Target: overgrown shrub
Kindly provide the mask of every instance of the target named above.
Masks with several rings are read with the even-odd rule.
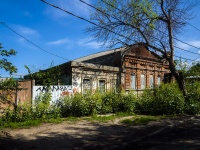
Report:
[[[137,98],[135,94],[130,92],[130,93],[123,96],[124,107],[123,112],[134,113],[135,111],[135,107]]]
[[[93,115],[101,113],[102,107],[102,94],[97,92],[95,93],[88,93],[84,95],[84,99],[85,99],[88,105],[88,115]]]
[[[124,112],[133,113],[134,111],[135,104],[136,98],[136,96],[132,93],[127,94],[125,93],[107,93],[103,96],[102,101],[102,112],[105,113],[111,113]]]
[[[72,100],[71,111],[72,116],[80,117],[81,116],[87,116],[89,113],[89,105],[88,103],[82,94],[78,93],[76,93],[72,98],[71,96]]]
[[[198,82],[193,82],[195,83],[191,83],[187,85],[188,99],[188,101],[186,101],[185,106],[185,112],[188,114],[200,114],[200,83]]]
[[[44,120],[52,118],[56,118],[60,117],[60,110],[56,105],[52,104],[50,104],[51,96],[51,94],[49,93],[45,93],[43,94],[42,94],[38,97],[33,106],[31,104],[27,104],[17,105],[19,106],[15,109],[12,109],[8,108],[5,113],[2,117],[2,120],[5,122],[22,122],[30,120],[35,120],[39,119],[40,120]]]
[[[57,105],[60,110],[61,117],[65,117],[72,116],[72,109],[71,111],[72,105],[72,98],[68,96],[64,96],[66,97],[63,97],[59,100]]]
[[[85,116],[97,114],[117,113],[118,112],[133,112],[134,110],[134,103],[136,98],[134,94],[117,93],[119,94],[113,93],[108,92],[103,94],[99,93],[96,93],[76,94],[72,97],[68,96],[63,98],[60,100],[58,105],[61,111],[61,115],[62,117],[73,116]]]
[[[149,89],[144,91],[141,96],[137,102],[136,107],[137,107],[137,111],[142,114],[155,115],[163,115],[178,114],[182,114],[184,111],[184,98],[182,94],[177,85],[178,84],[172,83],[168,84],[163,84],[153,90]]]
[[[33,118],[32,116],[32,112],[31,105],[29,104],[22,104],[24,105],[19,105],[15,110],[10,108],[7,108],[5,113],[2,117],[2,120],[5,122],[22,122]]]
[[[78,116],[78,117],[82,116],[86,116],[100,113],[102,108],[102,95],[99,93],[92,93],[94,94],[88,93],[85,94],[77,93],[73,96],[68,96],[64,97],[60,100],[58,105],[61,111],[61,115],[62,117],[73,116]]]

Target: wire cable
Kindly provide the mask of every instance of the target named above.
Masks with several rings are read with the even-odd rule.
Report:
[[[126,37],[123,35],[117,33],[113,31],[108,29],[105,27],[103,27],[95,23],[84,18],[74,14],[68,11],[53,4],[49,3],[44,0],[40,0],[43,2],[51,6],[61,10],[77,18],[85,21],[94,25],[105,29],[106,30],[108,30],[113,33],[117,35],[121,36],[125,38],[128,38]],[[181,57],[184,59],[192,61],[196,61],[191,59]],[[180,58],[180,56],[173,55],[176,57]],[[134,41],[134,40],[129,38],[130,40]],[[197,54],[196,52],[195,54]]]
[[[108,16],[112,17],[114,19],[123,23],[124,22],[115,17],[110,15],[111,14],[108,14],[99,9],[92,5],[87,3],[88,2],[86,2],[82,0],[78,0],[90,7],[102,13],[107,15]],[[199,53],[192,52],[188,50],[186,50],[177,46],[173,46],[181,50],[185,51],[189,53],[200,55]],[[179,41],[185,44],[187,44],[187,43],[177,39]],[[151,36],[153,38],[157,40],[159,39]],[[119,10],[121,11],[123,10],[118,9]],[[104,3],[108,4],[107,3],[107,2]],[[117,8],[115,6],[116,10]],[[163,31],[158,31],[161,32]],[[102,1],[104,2],[103,0]]]
[[[37,48],[49,54],[57,57],[61,59],[67,60],[69,60],[65,58],[50,52],[42,48],[31,41],[20,34],[13,29],[7,25],[5,24],[7,23],[1,22],[0,23],[1,24],[13,32],[17,35],[25,40]]]
[[[110,4],[107,2],[103,0],[101,0],[102,2],[114,8],[115,8],[120,11],[126,14],[127,15],[129,15],[130,17],[134,17],[129,14],[116,7],[115,6]],[[200,49],[200,47],[197,47],[191,44],[185,42],[174,37],[171,37],[174,39],[189,46],[194,47],[192,48]],[[168,35],[166,33],[157,29],[156,30],[158,31],[166,35]]]

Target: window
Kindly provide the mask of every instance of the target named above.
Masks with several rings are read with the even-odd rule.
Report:
[[[150,75],[149,79],[150,81],[150,88],[153,88],[154,86],[154,79],[153,75]]]
[[[98,89],[100,93],[104,93],[105,91],[105,80],[99,80]]]
[[[135,74],[131,74],[131,89],[136,89],[136,78]]]
[[[161,77],[159,75],[157,79],[157,84],[160,85],[161,81]]]
[[[146,81],[145,76],[144,74],[141,74],[141,89],[145,89],[146,85]]]
[[[89,79],[83,79],[83,93],[85,93],[89,91],[91,91],[91,80]]]

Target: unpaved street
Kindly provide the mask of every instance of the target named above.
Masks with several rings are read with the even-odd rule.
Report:
[[[60,124],[45,124],[37,127],[33,127],[29,129],[25,129],[9,130],[10,135],[11,133],[12,138],[4,138],[0,140],[0,150],[53,150],[88,149],[160,149],[160,146],[164,145],[166,149],[168,148],[165,140],[169,141],[171,146],[176,145],[172,143],[185,143],[184,139],[181,139],[182,142],[176,140],[180,134],[176,134],[175,131],[179,131],[178,126],[180,127],[180,132],[184,132],[186,129],[188,133],[188,129],[193,127],[191,122],[193,121],[195,126],[196,130],[192,130],[198,133],[195,142],[192,138],[189,145],[184,145],[189,148],[194,145],[193,149],[197,148],[200,140],[200,135],[199,131],[200,127],[200,117],[193,118],[193,120],[185,121],[191,118],[191,116],[187,116],[176,119],[167,119],[157,122],[151,122],[147,125],[133,126],[126,126],[120,123],[119,120],[111,121],[107,123],[92,123],[87,121],[71,122],[64,122]],[[173,132],[174,133],[172,142],[170,137]],[[180,147],[176,147],[177,149]]]

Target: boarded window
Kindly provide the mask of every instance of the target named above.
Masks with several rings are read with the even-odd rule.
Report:
[[[149,78],[150,84],[150,88],[153,88],[154,86],[154,79],[153,75],[150,75]]]
[[[105,80],[99,80],[98,89],[100,93],[104,93],[105,91]]]
[[[157,84],[160,85],[161,81],[161,77],[159,75],[157,78]]]
[[[141,89],[145,89],[146,87],[146,82],[145,75],[143,74],[141,74]]]
[[[90,92],[91,90],[91,80],[89,79],[83,79],[83,93]]]
[[[135,74],[131,74],[131,89],[136,89],[136,78]]]

